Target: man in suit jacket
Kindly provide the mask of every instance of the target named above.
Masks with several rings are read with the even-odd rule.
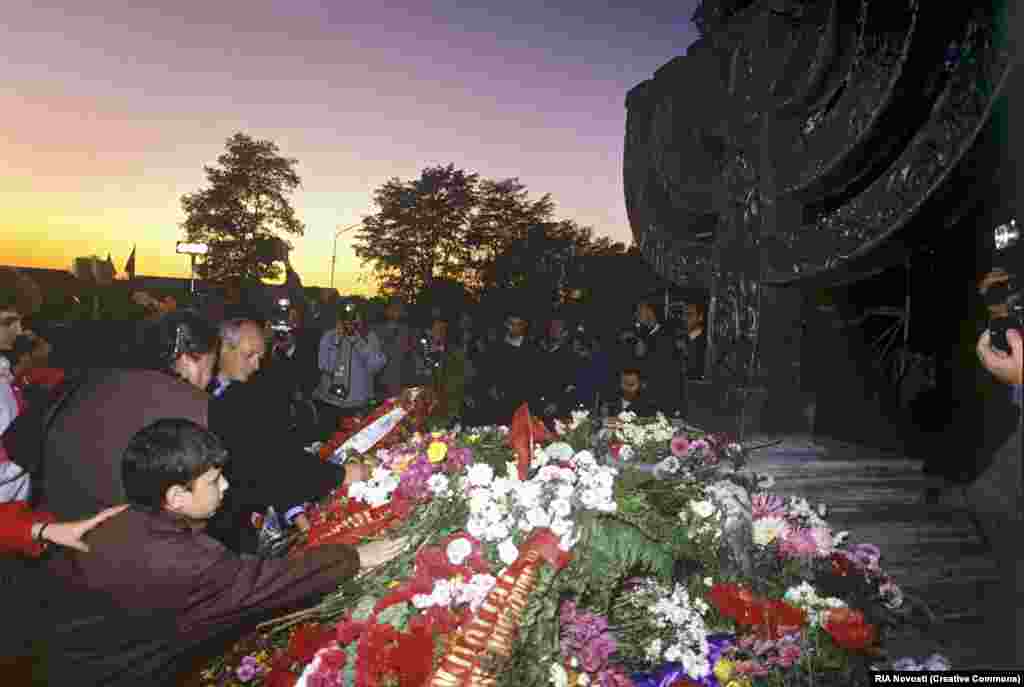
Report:
[[[253,320],[232,320],[223,324],[220,369],[212,386],[209,426],[224,442],[233,458],[226,468],[226,474],[233,487],[216,519],[211,522],[211,534],[233,548],[246,548],[254,542],[245,533],[255,534],[251,521],[252,512],[264,512],[269,505],[302,530],[310,526],[304,514],[306,504],[317,500],[344,482],[346,470],[306,453],[298,436],[290,430],[290,398],[282,392],[272,376],[259,371],[266,349],[264,329]]]
[[[507,334],[504,340],[489,351],[486,368],[488,399],[491,403],[491,421],[500,424],[509,424],[515,411],[523,402],[534,402],[538,388],[538,351],[527,338],[529,322],[519,311],[512,311],[506,319]],[[539,415],[541,408],[533,411]]]
[[[632,361],[624,367],[637,367],[649,384],[648,391],[651,399],[666,416],[671,417],[679,411],[682,401],[682,386],[681,363],[675,351],[675,338],[671,333],[658,319],[654,303],[645,301],[638,304],[636,311],[637,315],[636,337],[632,342]]]

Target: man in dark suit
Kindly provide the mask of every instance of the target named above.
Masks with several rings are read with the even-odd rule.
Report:
[[[514,412],[524,402],[536,402],[538,353],[536,349],[527,337],[530,322],[517,310],[512,310],[506,318],[507,337],[489,352],[486,370],[488,397],[492,404],[490,416],[493,422],[504,424],[510,422]],[[532,411],[539,415],[539,410]]]
[[[232,457],[225,474],[233,487],[217,517],[211,523],[211,534],[233,548],[249,549],[253,545],[255,532],[251,524],[252,512],[263,512],[270,505],[290,523],[304,530],[310,527],[305,515],[305,504],[320,499],[345,480],[346,470],[306,453],[297,434],[291,431],[290,398],[282,392],[272,375],[258,371],[267,350],[264,329],[253,320],[232,320],[223,324],[221,329],[222,343],[219,372],[212,386],[213,400],[210,405],[210,427],[224,442]],[[352,466],[353,479],[360,477]]]
[[[621,371],[619,387],[609,396],[613,399],[607,408],[609,415],[617,415],[624,412],[630,412],[635,414],[639,417],[654,417],[660,409],[650,396],[647,383],[639,369],[633,368],[626,368]]]
[[[636,328],[635,337],[631,339],[632,349],[631,359],[625,367],[637,367],[649,384],[648,392],[651,400],[666,416],[671,417],[681,410],[682,395],[681,362],[676,352],[675,337],[658,319],[655,305],[650,301],[641,301],[636,308]]]

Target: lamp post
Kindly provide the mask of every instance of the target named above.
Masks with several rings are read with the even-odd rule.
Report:
[[[189,255],[191,267],[190,288],[191,295],[195,297],[195,261],[197,255],[206,255],[209,251],[209,247],[207,244],[199,243],[177,242],[176,247],[176,253]]]
[[[334,235],[334,240],[331,263],[331,269],[330,288],[334,290],[334,282],[336,259],[337,245],[338,237],[343,234],[362,225],[361,222],[337,230]]]

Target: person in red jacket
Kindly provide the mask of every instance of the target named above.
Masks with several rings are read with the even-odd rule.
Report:
[[[60,523],[49,513],[32,511],[24,501],[0,503],[0,555],[14,553],[38,557],[50,543],[86,552],[90,550],[81,537],[101,523],[125,510],[129,506],[126,504],[106,509],[90,518],[72,522]]]

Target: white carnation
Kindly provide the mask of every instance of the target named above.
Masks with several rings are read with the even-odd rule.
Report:
[[[505,496],[514,490],[514,482],[506,477],[495,477],[490,488],[494,497],[500,498]]]
[[[551,524],[550,528],[555,535],[561,537],[571,534],[574,526],[572,520],[560,519],[556,519]]]
[[[512,565],[518,559],[519,551],[511,539],[507,539],[501,542],[498,547],[498,554],[501,561],[507,565]]]
[[[472,554],[472,544],[468,539],[462,538],[458,538],[451,541],[446,548],[446,552],[449,562],[453,565],[459,566]]]
[[[476,463],[469,467],[467,474],[470,484],[474,486],[486,487],[493,481],[494,475],[493,467],[485,463]]]
[[[467,523],[466,530],[472,536],[478,539],[483,539],[487,529],[487,523],[478,518],[470,518]]]
[[[784,519],[777,516],[768,516],[757,520],[753,522],[753,540],[755,544],[762,546],[768,546],[784,535],[788,527],[788,523]]]
[[[507,525],[502,521],[497,522],[492,522],[487,528],[483,538],[487,541],[496,541],[507,538],[509,535],[509,530]]]
[[[544,509],[537,507],[529,510],[526,515],[527,520],[534,529],[548,527],[551,522],[551,517]]]
[[[559,498],[552,502],[550,508],[554,516],[558,518],[564,518],[569,516],[572,510],[571,503],[567,500]]]
[[[705,499],[700,501],[691,501],[689,505],[690,509],[700,518],[710,518],[715,512],[715,505]]]
[[[427,481],[428,488],[433,495],[438,497],[442,497],[450,495],[449,480],[447,476],[438,473],[431,476]]]

